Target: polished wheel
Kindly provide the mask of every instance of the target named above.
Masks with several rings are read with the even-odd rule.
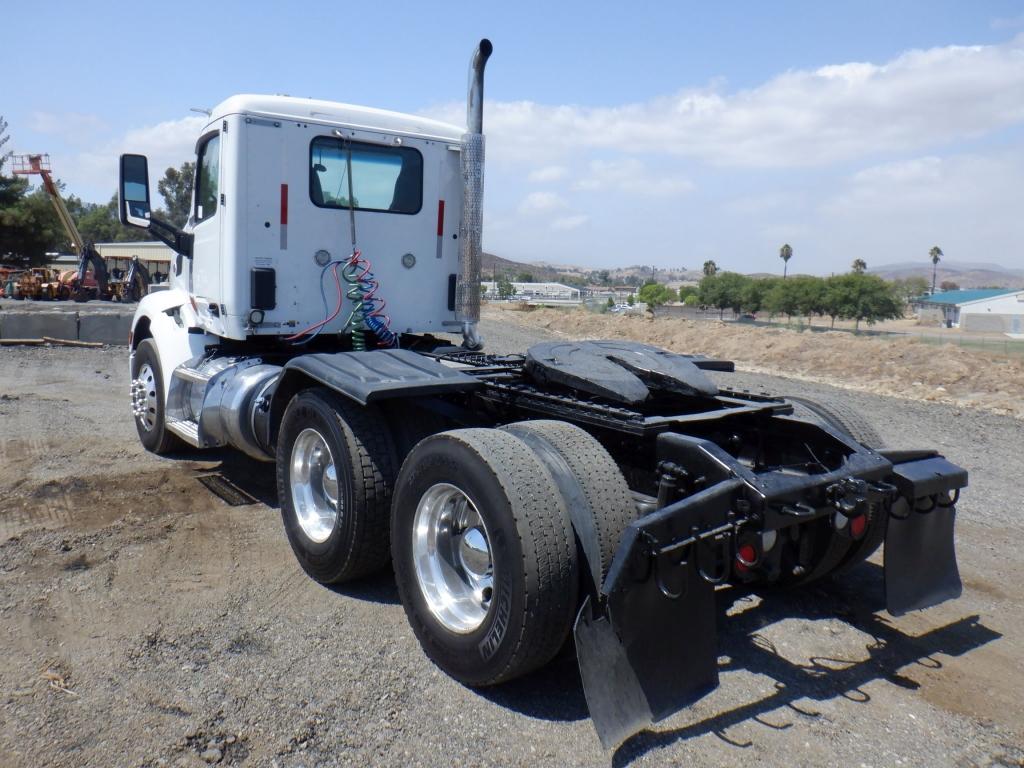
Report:
[[[306,428],[299,434],[294,443],[291,456],[291,496],[299,526],[307,537],[315,543],[323,543],[329,538],[339,519],[339,498],[337,470],[329,447],[323,436],[316,429]]]
[[[133,414],[147,432],[153,430],[156,425],[158,412],[157,383],[153,369],[149,363],[144,363],[139,369],[137,377],[131,383],[131,398]]]
[[[420,498],[414,518],[412,550],[417,581],[430,611],[447,629],[459,633],[472,632],[482,624],[490,608],[493,590],[493,566],[487,530],[475,505],[458,487],[445,483],[438,483],[429,488]]]

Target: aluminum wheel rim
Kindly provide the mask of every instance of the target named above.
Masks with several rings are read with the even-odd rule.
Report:
[[[131,383],[131,397],[133,414],[146,431],[150,431],[156,426],[158,401],[156,389],[157,385],[154,371],[150,363],[143,363],[136,378]]]
[[[493,565],[486,526],[475,504],[464,492],[451,484],[439,483],[429,488],[420,498],[414,519],[412,544],[414,566],[419,587],[431,613],[445,628],[460,634],[470,633],[482,625],[490,609],[493,592]]]
[[[333,457],[325,438],[315,429],[305,428],[296,439],[291,452],[290,483],[293,505],[300,528],[309,539],[316,543],[324,543],[330,536],[339,521],[340,507],[337,472]]]

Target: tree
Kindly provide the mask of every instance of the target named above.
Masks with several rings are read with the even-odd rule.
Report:
[[[170,167],[165,170],[164,177],[158,181],[157,187],[165,202],[166,210],[162,212],[162,217],[175,226],[180,228],[184,226],[188,219],[191,209],[191,200],[195,170],[195,162],[184,162],[179,169]]]
[[[792,256],[793,250],[791,246],[787,243],[780,248],[779,256],[784,262],[784,270],[783,279],[786,279],[788,267],[788,262]]]
[[[851,267],[853,272],[858,274],[862,274],[866,272],[867,266],[866,262],[862,258],[857,258],[852,262]]]
[[[651,307],[657,307],[675,299],[677,296],[676,292],[664,285],[654,282],[649,282],[640,288],[638,295],[639,300]]]
[[[940,287],[941,291],[950,291],[959,290],[960,288],[959,284],[953,281],[949,280],[945,280],[940,283]]]
[[[21,195],[14,205],[0,210],[0,253],[4,261],[19,266],[34,266],[45,262],[47,252],[67,248],[67,238],[46,194],[41,188],[29,194],[24,194],[25,186],[14,192]]]
[[[796,277],[792,282],[794,286],[796,308],[798,312],[806,317],[809,325],[811,325],[813,316],[823,314],[825,310],[826,300],[826,287],[825,282],[822,278],[810,276]]]
[[[759,279],[749,278],[742,289],[740,298],[742,311],[746,312],[755,313],[761,310],[764,306],[766,296],[775,279]]]
[[[828,278],[825,297],[825,312],[831,316],[833,328],[836,317],[855,320],[855,329],[859,330],[861,320],[873,324],[879,320],[902,317],[903,305],[894,294],[890,285],[876,275],[855,272]]]
[[[924,277],[918,276],[892,280],[892,288],[895,294],[902,300],[906,302],[923,295],[928,291],[928,282]]]
[[[636,296],[632,293],[627,296],[627,302],[628,306],[632,307],[634,306],[636,301],[635,297]]]
[[[703,265],[703,272],[705,276],[713,276],[718,272],[718,268],[714,260],[706,260]]]
[[[727,271],[704,276],[699,285],[699,294],[701,303],[718,308],[720,312],[720,320],[724,315],[724,309],[731,309],[737,314],[743,309],[744,295],[751,278],[734,272]]]
[[[933,265],[933,271],[931,293],[935,293],[937,266],[942,256],[944,255],[940,247],[936,245],[931,248],[929,252],[929,255]]]
[[[774,279],[765,292],[764,305],[771,315],[782,314],[787,315],[787,320],[799,311],[798,292],[799,286],[796,278],[792,281],[780,279]]]
[[[79,212],[71,211],[81,234],[86,242],[135,242],[153,239],[147,230],[122,225],[119,220],[117,208],[117,197],[116,192],[106,204],[81,203],[81,208]]]
[[[497,279],[496,286],[498,297],[500,299],[508,299],[516,295],[516,289],[506,274],[504,274]]]
[[[615,305],[615,301],[613,297],[609,296],[606,303],[607,308],[612,309]]]
[[[691,285],[684,285],[679,287],[679,301],[686,303],[687,298],[698,293],[698,287]]]
[[[515,280],[517,282],[531,283],[536,282],[532,273],[528,272],[521,272],[516,275]]]

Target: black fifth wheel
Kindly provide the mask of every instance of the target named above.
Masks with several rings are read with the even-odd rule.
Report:
[[[493,685],[541,667],[557,653],[567,638],[577,604],[578,562],[568,510],[550,473],[530,448],[511,433],[490,429],[464,429],[440,433],[420,442],[405,461],[396,484],[392,518],[392,551],[397,584],[410,624],[427,655],[449,675],[469,685]]]

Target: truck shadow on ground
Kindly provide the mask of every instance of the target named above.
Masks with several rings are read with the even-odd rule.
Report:
[[[213,456],[221,462],[217,467],[197,471],[197,480],[209,491],[229,505],[260,503],[278,512],[279,503],[274,465],[257,461],[236,451],[229,450]],[[366,601],[392,605],[400,602],[392,571],[389,567],[378,573],[350,582],[338,585],[328,585],[323,588],[339,594]]]
[[[841,696],[853,702],[869,705],[872,697],[863,690],[869,682],[882,680],[912,691],[921,686],[903,669],[914,664],[934,671],[944,665],[935,655],[961,656],[1002,636],[982,624],[978,616],[968,616],[918,636],[903,633],[888,620],[885,610],[881,567],[867,563],[840,580],[801,590],[767,592],[760,603],[728,617],[726,612],[754,601],[752,594],[730,589],[718,592],[720,672],[747,670],[772,678],[775,682],[773,694],[670,731],[646,730],[625,741],[612,755],[613,766],[627,766],[651,751],[710,733],[741,750],[753,744],[730,739],[726,730],[750,720],[770,729],[787,730],[800,720],[820,716],[806,702],[825,701]],[[478,690],[479,695],[497,704],[535,718],[558,721],[575,721],[587,718],[588,712],[571,644],[549,667],[522,679],[491,689]],[[873,638],[864,646],[868,656],[859,660],[814,656],[798,663],[783,657],[762,632],[765,628],[789,618],[811,621],[837,618]],[[788,712],[792,718],[780,717],[780,712]],[[682,639],[679,652],[686,652]]]
[[[661,731],[646,730],[626,740],[613,754],[613,766],[625,766],[653,750],[709,733],[740,749],[752,746],[751,741],[736,741],[727,735],[728,728],[752,721],[768,729],[787,730],[799,720],[821,716],[807,702],[830,700],[840,696],[852,702],[869,705],[871,698],[863,686],[874,681],[884,681],[912,691],[921,687],[903,668],[914,665],[935,671],[944,665],[935,655],[961,656],[1003,636],[982,624],[978,615],[971,615],[919,635],[906,634],[893,626],[884,610],[882,568],[868,562],[839,580],[798,591],[767,593],[760,605],[727,617],[726,609],[751,599],[749,595],[720,593],[719,612],[720,672],[747,670],[773,678],[775,691],[770,695],[679,728]],[[789,617],[809,621],[839,618],[873,639],[865,646],[867,657],[859,660],[813,656],[799,663],[783,657],[759,630]],[[793,716],[778,723],[780,711]]]

